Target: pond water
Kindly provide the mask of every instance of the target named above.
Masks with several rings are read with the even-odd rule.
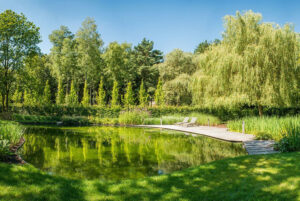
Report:
[[[53,127],[31,126],[27,128],[25,136],[26,142],[22,150],[22,155],[23,159],[38,168],[48,173],[71,178],[92,179],[118,180],[128,178],[140,178],[153,175],[165,174],[180,170],[227,157],[234,157],[246,154],[241,144],[226,142],[206,137],[200,136],[194,137],[181,132],[156,129],[121,127]]]

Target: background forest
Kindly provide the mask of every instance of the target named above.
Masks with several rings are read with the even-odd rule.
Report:
[[[19,106],[36,106],[40,107],[52,105],[79,106],[92,106],[130,107],[139,105],[143,107],[157,105],[194,106],[205,108],[223,107],[227,108],[248,107],[256,107],[262,116],[263,107],[299,107],[300,103],[299,34],[293,31],[293,25],[287,24],[282,26],[272,23],[264,23],[260,14],[249,11],[241,14],[237,12],[235,16],[224,16],[224,31],[221,40],[217,40],[211,42],[205,41],[199,44],[193,53],[185,52],[177,48],[164,56],[160,50],[154,49],[154,42],[145,38],[139,43],[135,45],[124,43],[113,42],[105,46],[98,31],[96,22],[91,18],[86,18],[77,32],[73,34],[65,25],[54,31],[48,36],[53,45],[49,54],[42,54],[37,46],[40,41],[39,29],[22,14],[17,14],[9,9],[0,14],[0,97],[2,110],[9,110],[10,105]]]

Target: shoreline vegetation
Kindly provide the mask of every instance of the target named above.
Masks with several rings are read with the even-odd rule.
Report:
[[[18,154],[19,149],[22,147],[25,142],[25,139],[23,138],[24,128],[20,125],[18,123],[0,120],[0,161],[11,163],[25,164],[25,162]]]
[[[255,135],[258,140],[276,140],[276,149],[284,152],[293,151],[300,151],[300,119],[299,115],[287,116],[265,116],[261,117],[253,116],[248,116],[237,118],[235,116],[231,116],[231,120],[226,120],[210,114],[195,112],[190,108],[186,109],[188,110],[176,108],[182,112],[165,115],[166,113],[163,108],[151,108],[153,113],[149,110],[142,110],[138,108],[134,109],[132,108],[129,110],[119,111],[112,115],[107,115],[106,118],[103,114],[98,116],[54,116],[32,115],[14,114],[10,117],[15,121],[24,124],[48,124],[65,126],[92,125],[105,125],[114,126],[119,125],[123,126],[138,125],[160,125],[161,123],[164,125],[171,125],[178,122],[182,122],[185,117],[197,117],[196,125],[209,126],[223,126],[227,125],[228,130],[243,133],[242,127],[244,121],[245,124],[245,133]],[[229,119],[228,115],[226,115],[226,119]],[[170,112],[169,108],[165,110]]]

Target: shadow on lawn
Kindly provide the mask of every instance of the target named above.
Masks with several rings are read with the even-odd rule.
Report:
[[[113,184],[107,185],[99,183],[94,184],[101,194],[111,195],[116,200],[208,200],[287,200],[291,201],[300,199],[299,195],[300,185],[300,163],[299,161],[300,153],[295,153],[291,154],[278,154],[262,156],[241,157],[237,160],[230,159],[225,162],[221,161],[217,161],[197,168],[158,177],[153,177],[143,180],[132,180],[124,181],[119,184]]]
[[[35,169],[31,169],[27,167],[16,166],[6,165],[0,163],[0,190],[2,186],[12,186],[8,191],[7,187],[5,192],[0,192],[0,200],[28,200],[32,201],[37,200],[63,200],[67,201],[71,200],[78,201],[85,200],[84,195],[80,187],[81,183],[80,181],[67,179],[60,177],[54,177],[50,175],[44,174]]]

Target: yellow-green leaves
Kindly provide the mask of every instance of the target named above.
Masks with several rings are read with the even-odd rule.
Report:
[[[261,15],[248,11],[242,15],[238,12],[236,16],[225,16],[225,29],[223,42],[219,45],[213,47],[197,58],[198,65],[200,70],[193,75],[192,83],[191,87],[193,91],[193,103],[197,105],[212,106],[223,105],[231,107],[235,105],[280,106],[300,105],[296,101],[299,97],[296,92],[299,88],[298,84],[300,79],[299,70],[297,73],[297,55],[299,52],[299,43],[295,33],[290,25],[286,25],[282,27],[268,23],[263,23]]]

